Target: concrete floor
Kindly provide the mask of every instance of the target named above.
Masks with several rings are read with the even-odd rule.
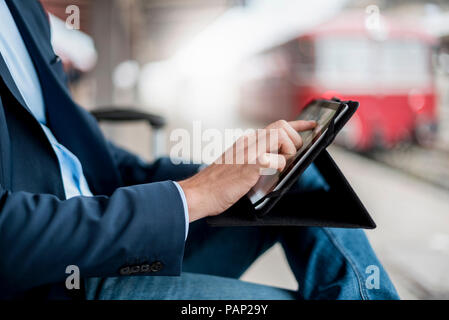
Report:
[[[377,254],[389,273],[402,299],[449,299],[449,229],[449,191],[440,189],[373,161],[337,148],[331,148],[330,152],[346,176],[376,222],[378,226],[375,230],[366,232]],[[295,290],[298,286],[287,264],[281,246],[275,246],[257,261],[243,276],[243,280],[271,285]]]

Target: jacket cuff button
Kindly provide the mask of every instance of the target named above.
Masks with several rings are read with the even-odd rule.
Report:
[[[143,264],[141,267],[141,271],[142,273],[146,273],[150,272],[150,265],[148,264]]]
[[[151,272],[158,272],[162,270],[163,269],[163,265],[162,262],[158,261],[154,262],[153,262],[150,267]]]
[[[132,266],[131,268],[131,272],[132,274],[136,274],[140,273],[140,268],[141,270],[140,266],[136,265],[138,266]]]
[[[122,267],[119,272],[121,276],[122,275],[129,275],[131,271],[129,266],[125,267]]]

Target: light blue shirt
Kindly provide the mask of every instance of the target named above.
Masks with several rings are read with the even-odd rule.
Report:
[[[0,52],[16,85],[22,96],[28,108],[40,124],[53,148],[58,160],[64,187],[65,195],[67,199],[77,196],[93,196],[86,179],[84,175],[82,166],[78,158],[64,146],[60,144],[47,126],[47,122],[44,102],[41,85],[38,76],[20,33],[7,5],[4,0],[0,0]],[[187,237],[189,224],[188,208],[184,192],[178,183],[174,182],[182,198],[184,209],[186,229],[185,237]]]

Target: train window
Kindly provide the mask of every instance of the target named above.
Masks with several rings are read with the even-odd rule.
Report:
[[[379,74],[382,82],[387,84],[394,83],[397,85],[403,85],[408,87],[412,85],[421,85],[429,83],[431,75],[430,71],[429,50],[427,46],[420,42],[412,40],[397,40],[393,39],[384,43],[380,49],[380,53],[382,63],[379,64]]]
[[[428,47],[424,43],[411,39],[392,39],[382,42],[378,42],[363,38],[354,38],[332,37],[317,40],[316,58],[316,76],[319,81],[328,85],[336,87],[343,85],[364,86],[386,86],[405,87],[416,86],[420,87],[430,82],[431,77]]]
[[[372,81],[374,71],[373,60],[373,53],[370,47],[369,40],[362,38],[352,38],[335,37],[319,39],[316,42],[316,76],[318,81],[327,83],[333,86],[338,86],[344,83],[357,85],[364,84]]]

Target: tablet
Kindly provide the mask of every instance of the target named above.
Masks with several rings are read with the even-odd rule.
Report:
[[[320,144],[331,128],[341,120],[349,108],[347,104],[338,101],[328,100],[315,100],[305,107],[297,119],[300,120],[313,120],[318,123],[315,129],[298,133],[302,136],[303,143],[302,147],[298,150],[296,154],[288,158],[285,168],[282,172],[277,172],[271,175],[265,175],[261,176],[255,186],[251,189],[247,195],[250,201],[254,206],[256,210],[262,209],[271,200],[267,196],[282,190],[286,185],[287,182],[291,180],[292,176],[297,175],[299,171],[304,171],[306,167],[310,164],[309,158],[316,153],[315,150]]]

